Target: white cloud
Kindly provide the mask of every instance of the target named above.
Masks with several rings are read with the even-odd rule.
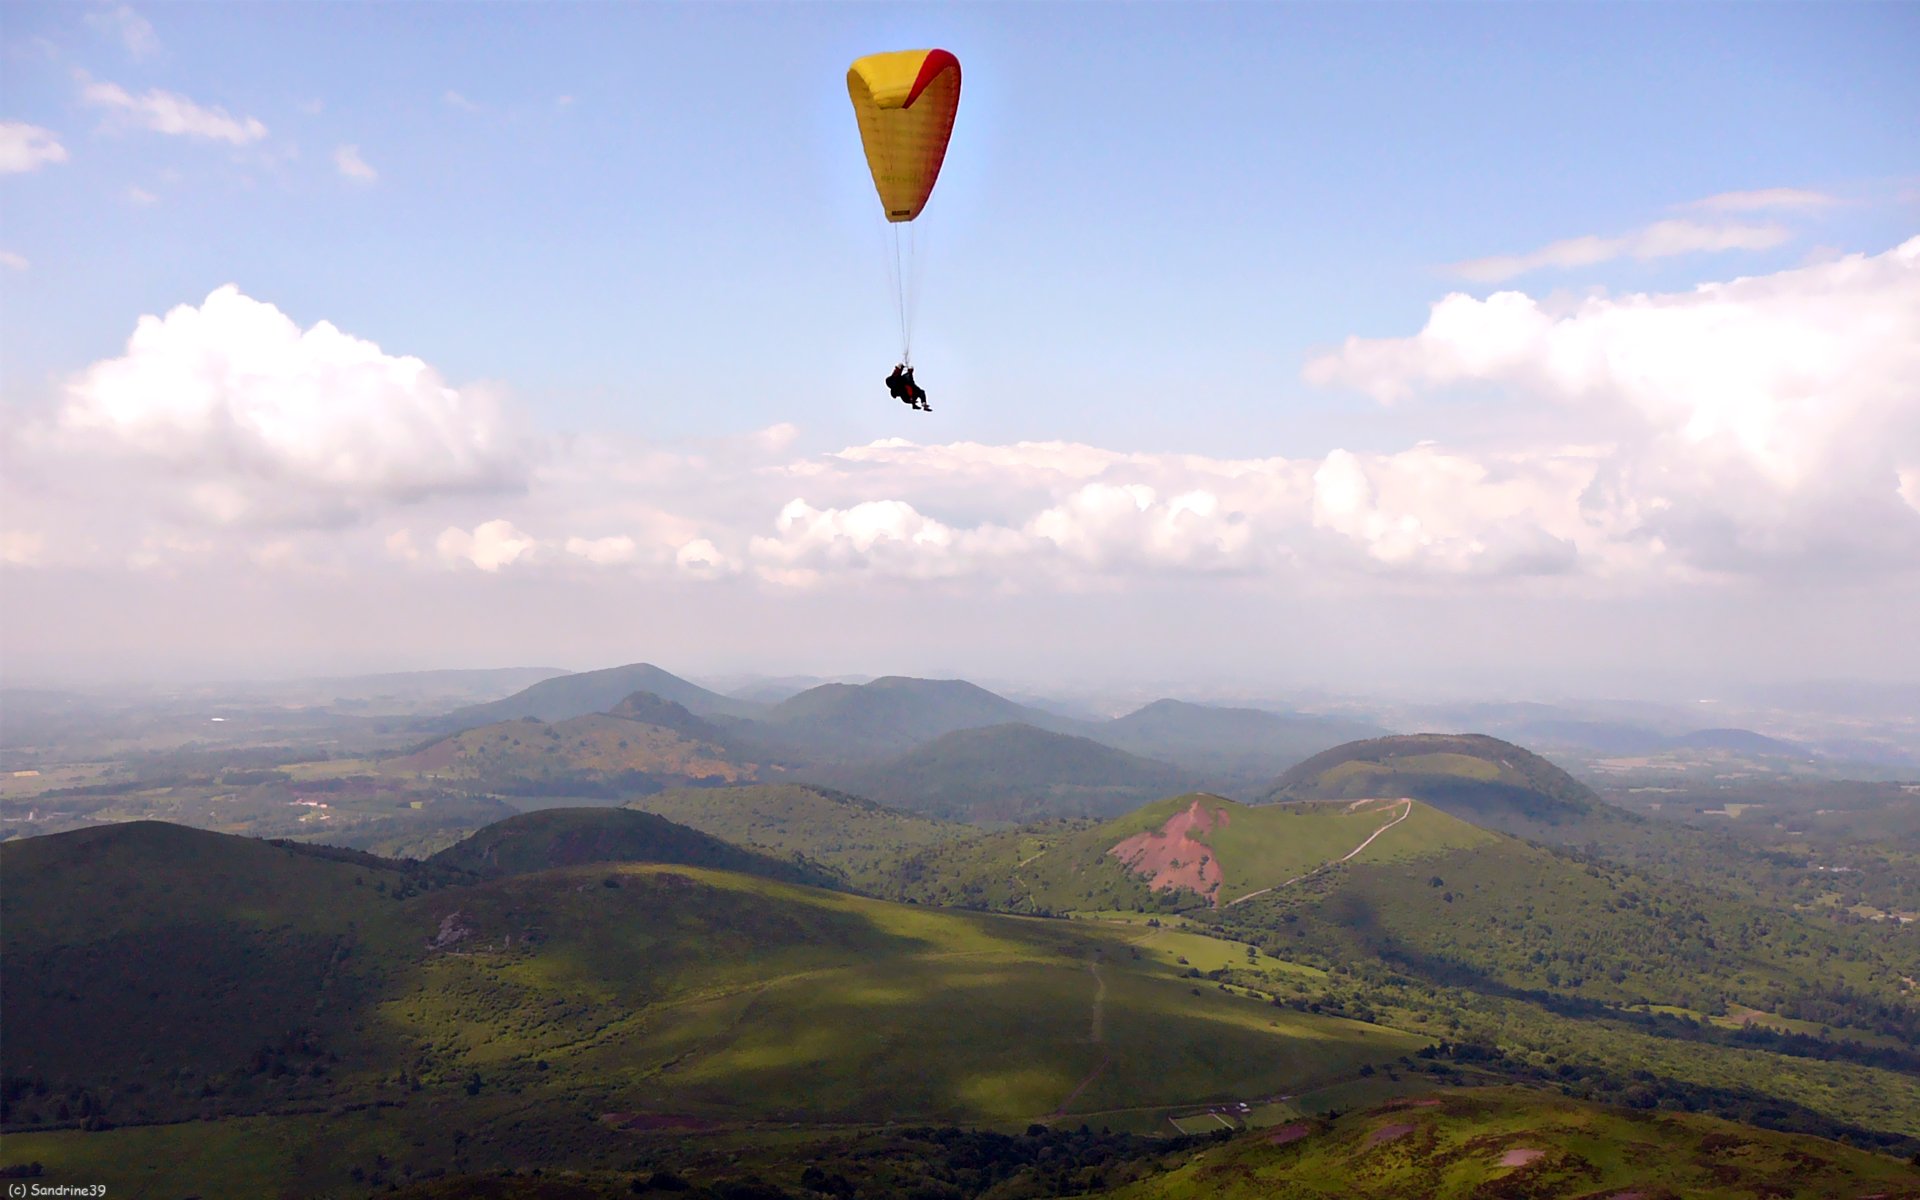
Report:
[[[0,173],[25,173],[32,172],[49,163],[61,163],[68,160],[68,152],[53,131],[23,122],[13,121],[0,121]]]
[[[676,550],[674,561],[680,571],[695,578],[706,579],[717,579],[733,574],[739,567],[710,541],[704,538],[697,538],[682,545]]]
[[[1598,541],[1577,510],[1576,496],[1592,475],[1588,465],[1574,458],[1544,462],[1490,464],[1425,445],[1396,455],[1366,457],[1339,450],[1330,453],[1313,475],[1313,525],[1347,539],[1340,548],[1372,569],[1394,569],[1446,575],[1485,574],[1514,575],[1556,574],[1576,569],[1579,541]]]
[[[1627,256],[1641,261],[1693,253],[1767,249],[1783,244],[1793,235],[1780,225],[1711,224],[1682,219],[1658,221],[1626,235],[1614,237],[1584,236],[1558,241],[1524,254],[1493,256],[1455,264],[1452,271],[1475,282],[1499,282],[1545,268],[1563,269],[1589,266]]]
[[[597,565],[619,565],[633,562],[637,554],[637,545],[631,537],[617,535],[591,539],[576,536],[566,539],[565,548],[568,553],[585,559]]]
[[[1719,212],[1745,212],[1775,210],[1806,211],[1832,207],[1840,202],[1835,197],[1814,190],[1791,188],[1771,188],[1766,189],[1721,193],[1693,203],[1690,207]]]
[[[158,52],[161,45],[152,24],[129,6],[122,5],[109,10],[89,14],[87,21],[93,28],[118,39],[133,59],[144,59]]]
[[[412,562],[419,560],[419,551],[409,530],[403,528],[391,532],[384,540],[383,544],[388,557],[399,561]]]
[[[158,195],[137,186],[130,186],[127,192],[127,198],[129,202],[139,206],[148,206],[158,202]]]
[[[340,174],[357,182],[371,183],[377,180],[378,172],[364,161],[356,145],[346,144],[338,147],[333,154],[334,162]]]
[[[1521,403],[1559,406],[1611,443],[1579,500],[1588,521],[1626,537],[1664,546],[1700,567],[1742,571],[1816,559],[1900,570],[1920,566],[1920,528],[1894,500],[1896,472],[1920,460],[1920,237],[1891,251],[1702,287],[1686,293],[1593,298],[1560,316],[1520,293],[1498,293],[1484,301],[1454,294],[1435,304],[1425,329],[1411,338],[1348,341],[1344,349],[1311,362],[1304,373],[1312,383],[1348,385],[1388,401],[1461,384],[1504,387]]]
[[[18,530],[0,530],[0,563],[12,566],[33,566],[41,561],[45,547],[45,539],[41,534]]]
[[[488,572],[496,572],[520,559],[535,548],[536,542],[504,519],[495,519],[476,526],[470,533],[455,527],[448,527],[437,539],[436,548],[442,559],[450,563],[465,562]]]
[[[0,251],[0,264],[12,270],[19,271],[26,271],[29,267],[29,262],[24,256],[12,251]]]
[[[1308,380],[1408,403],[1394,418],[1413,441],[1423,425],[1446,440],[1305,455],[1233,458],[1120,450],[1081,443],[918,443],[896,438],[808,454],[788,424],[670,447],[599,434],[524,441],[485,392],[449,387],[427,366],[321,324],[304,331],[275,309],[224,288],[203,305],[144,320],[125,354],[77,377],[55,428],[0,469],[4,511],[68,556],[155,561],[211,538],[236,563],[261,546],[293,541],[304,563],[360,556],[371,570],[419,559],[597,587],[595,565],[622,586],[736,578],[725,592],[920,587],[963,596],[1115,593],[1169,585],[1365,593],[1397,589],[1460,597],[1511,588],[1572,597],[1716,578],[1920,576],[1920,238],[1895,250],[1677,292],[1549,302],[1516,291],[1443,297],[1408,336],[1357,340],[1306,365]],[[405,528],[333,529],[411,501],[411,528],[447,531],[416,546]],[[1480,418],[1468,426],[1436,393],[1472,388]],[[537,539],[525,530],[583,531]],[[75,527],[86,503],[101,515]]]
[[[330,522],[350,519],[378,507],[443,495],[518,489],[528,470],[525,447],[510,429],[499,404],[483,390],[453,388],[419,358],[392,355],[323,321],[303,331],[284,314],[228,285],[213,292],[202,305],[141,318],[123,356],[95,363],[69,384],[52,448],[78,456],[97,455],[160,468],[194,511],[215,521]]]
[[[118,85],[102,81],[93,81],[81,75],[82,100],[89,105],[106,109],[138,127],[160,133],[222,141],[235,145],[245,145],[265,139],[268,129],[263,123],[252,117],[234,117],[223,108],[202,106],[183,96],[155,88],[136,98]]]
[[[782,422],[764,428],[752,434],[752,439],[757,449],[767,453],[778,453],[785,450],[795,441],[799,432],[797,427],[790,423]]]
[[[811,581],[825,568],[850,573],[872,571],[916,577],[952,574],[966,566],[952,555],[955,532],[918,512],[911,504],[897,500],[866,501],[844,509],[817,509],[800,498],[785,504],[775,521],[776,536],[752,538],[750,555],[761,566],[763,578]]]
[[[1897,492],[1901,497],[1916,513],[1920,513],[1920,466],[1902,468],[1898,474]]]
[[[1026,522],[1022,532],[1037,545],[1054,548],[1080,566],[1100,571],[1122,569],[1203,571],[1244,570],[1256,562],[1254,534],[1245,514],[1229,510],[1214,492],[1199,487],[1163,499],[1153,487],[1142,484],[1093,483],[1079,488]]]
[[[470,100],[460,93],[452,89],[448,89],[443,94],[443,101],[449,106],[468,113],[478,113],[483,111],[483,106]]]

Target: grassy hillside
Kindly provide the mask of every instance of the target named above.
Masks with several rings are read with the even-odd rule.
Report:
[[[756,779],[764,768],[758,763],[743,760],[701,721],[681,708],[674,712],[653,711],[661,706],[648,703],[646,715],[671,721],[668,726],[622,716],[596,713],[551,723],[530,717],[465,730],[380,764],[384,774],[448,781],[505,794],[585,795],[642,792],[690,782],[737,783]],[[636,700],[626,697],[627,712],[635,711]]]
[[[1394,1022],[1495,1048],[1503,1069],[1579,1088],[1585,1095],[1644,1104],[1682,1105],[1789,1129],[1897,1146],[1914,1135],[1910,1113],[1920,1110],[1920,1013],[1911,1002],[1909,955],[1868,928],[1850,928],[1514,839],[1501,838],[1415,862],[1349,862],[1243,904],[1188,915],[1255,944],[1268,956],[1337,970],[1354,981],[1339,1001],[1296,991],[1299,1003],[1372,1017],[1390,1011]]]
[[[431,857],[430,864],[487,876],[522,874],[601,862],[646,862],[709,867],[813,886],[835,886],[835,877],[825,869],[795,856],[777,857],[747,849],[648,812],[601,808],[557,808],[517,815],[487,827]]]
[[[1589,789],[1552,763],[1514,744],[1482,735],[1415,734],[1373,739],[1334,747],[1295,766],[1277,781],[1268,797],[1278,801],[1413,797],[1486,828],[1554,841],[1587,834],[1594,827],[1634,819],[1606,805]]]
[[[972,822],[1013,822],[1058,816],[1108,815],[1192,786],[1193,773],[1169,765],[1140,758],[1088,739],[1053,733],[1021,722],[951,732],[886,763],[837,770],[828,777],[835,785],[896,807],[949,820]]]
[[[224,1178],[222,1164],[237,1155],[298,1195],[351,1190],[351,1170],[388,1172],[391,1165],[480,1170],[623,1155],[627,1125],[926,1121],[1023,1123],[1056,1115],[1144,1109],[1274,1093],[1401,1058],[1426,1040],[1350,1020],[1284,1011],[1239,994],[1193,987],[1159,957],[1133,954],[1123,933],[1101,926],[944,912],[682,865],[594,864],[457,885],[423,867],[408,875],[344,853],[335,858],[187,830],[121,827],[6,846],[5,1001],[9,1027],[5,1163],[57,1161],[115,1187],[146,1186],[155,1161]],[[116,1126],[191,1118],[173,1142],[139,1129],[79,1134],[82,1122]],[[280,1114],[273,1120],[231,1127],[236,1114]]]
[[[917,814],[908,813],[830,789],[801,784],[774,784],[738,787],[677,789],[631,800],[628,807],[654,813],[729,842],[784,858],[800,856],[834,869],[856,884],[864,881],[876,870],[919,848],[971,834],[973,830]]]
[[[1411,861],[1363,857],[1221,913],[1220,919],[1236,929],[1263,929],[1299,951],[1311,946],[1317,957],[1382,960],[1437,982],[1559,995],[1615,1005],[1647,1002],[1724,1012],[1728,1006],[1824,988],[1860,988],[1875,982],[1890,997],[1899,983],[1866,943],[1804,917],[1761,909],[1710,890],[1654,881],[1633,871],[1505,837]],[[1809,961],[1825,964],[1810,974]]]
[[[745,718],[764,710],[758,705],[709,691],[650,664],[631,665],[565,675],[539,682],[503,699],[484,704],[469,706],[420,724],[422,729],[449,732],[528,717],[553,722],[607,711],[635,692],[646,692],[675,703],[700,716]]]
[[[1550,1094],[1512,1089],[1476,1089],[1394,1104],[1329,1120],[1302,1119],[1249,1133],[1198,1153],[1176,1170],[1103,1194],[1118,1200],[1261,1200],[1279,1196],[1308,1200],[1399,1200],[1405,1196],[1452,1200],[1486,1197],[1611,1197],[1615,1200],[1826,1200],[1842,1197],[1920,1198],[1920,1171],[1908,1164],[1821,1139],[1761,1131],[1707,1117],[1676,1113],[1648,1114],[1581,1103]]]
[[[925,901],[1021,911],[1121,910],[1168,911],[1233,904],[1300,879],[1350,855],[1353,862],[1416,861],[1494,840],[1494,836],[1417,802],[1356,802],[1250,806],[1209,794],[1186,794],[1147,805],[1121,817],[1100,824],[1046,825],[932,848],[904,861],[892,877],[901,894]]]
[[[405,897],[444,878],[442,872],[397,866],[365,855],[222,835],[156,822],[132,822],[0,844],[0,937],[7,969],[0,976],[6,1027],[6,1074],[48,1089],[39,1103],[11,1104],[9,1119],[80,1123],[108,1109],[124,1120],[137,1111],[178,1116],[196,1111],[203,1088],[223,1093],[228,1111],[247,1111],[328,1090],[305,1073],[311,1065],[350,1051],[340,1037],[346,1012],[369,997],[362,978],[347,965],[360,938],[350,931],[384,929]],[[360,1044],[364,1066],[385,1049],[376,1040]]]

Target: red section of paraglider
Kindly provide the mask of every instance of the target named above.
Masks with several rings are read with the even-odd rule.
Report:
[[[902,107],[910,108],[922,93],[943,70],[950,68],[955,72],[956,92],[960,81],[960,65],[956,56],[942,48],[929,51]]]

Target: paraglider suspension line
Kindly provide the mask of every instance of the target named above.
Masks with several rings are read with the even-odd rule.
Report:
[[[889,223],[891,241],[889,267],[902,348],[902,362],[911,367],[911,342],[915,286],[913,231],[911,222]],[[904,224],[906,231],[903,236],[902,229]]]

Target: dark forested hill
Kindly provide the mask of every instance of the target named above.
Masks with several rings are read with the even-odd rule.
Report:
[[[1053,733],[1021,722],[950,732],[892,760],[838,770],[824,776],[837,787],[907,810],[950,820],[973,822],[1015,822],[1057,816],[1109,816],[1149,800],[1188,789],[1195,779],[1195,772],[1132,755],[1086,738]]]
[[[763,711],[762,706],[709,691],[650,664],[636,664],[560,676],[537,683],[501,700],[471,706],[419,723],[424,732],[450,732],[529,716],[552,722],[609,710],[634,693],[645,692],[673,702],[701,717],[747,717]]]

